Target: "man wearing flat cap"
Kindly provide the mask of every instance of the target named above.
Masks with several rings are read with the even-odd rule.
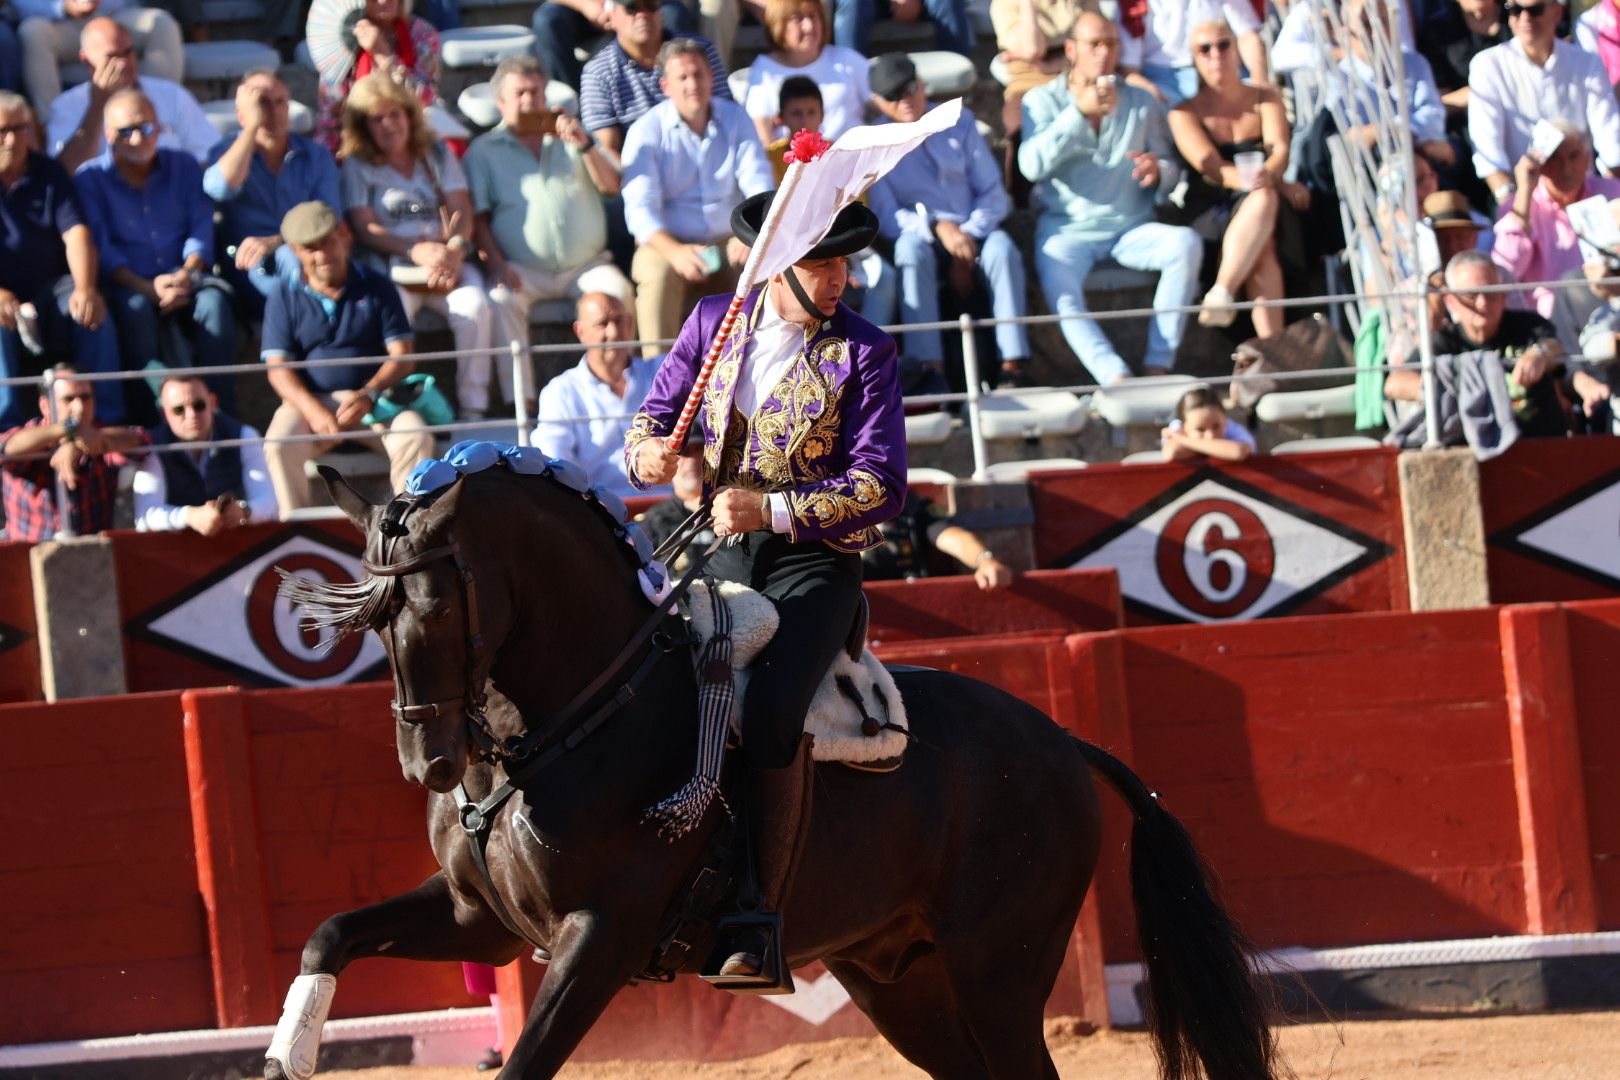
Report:
[[[816,688],[848,636],[861,602],[861,551],[882,541],[877,526],[901,511],[906,495],[906,444],[895,342],[840,301],[848,279],[846,257],[870,245],[877,232],[876,215],[860,204],[842,208],[824,239],[792,266],[749,295],[723,347],[698,415],[704,443],[703,488],[712,501],[716,535],[738,537],[709,564],[714,576],[750,585],[777,604],[781,628],[756,660],[743,705],[743,751],[748,777],[745,800],[763,906],[780,912],[808,826],[812,762],[803,723]],[[722,295],[705,298],[687,319],[625,439],[631,481],[641,488],[671,482],[680,456],[666,444],[732,298]],[[763,933],[738,936],[721,975],[761,975],[769,944]],[[732,214],[733,233],[746,245],[754,243],[775,193],[747,198]]]
[[[297,205],[282,218],[281,235],[300,263],[301,279],[280,281],[267,300],[261,350],[270,383],[283,400],[267,428],[266,460],[283,514],[312,504],[305,463],[331,447],[332,443],[312,441],[278,442],[278,438],[309,433],[330,436],[368,426],[376,433],[389,460],[393,490],[399,491],[418,462],[432,456],[433,440],[416,410],[402,407],[385,420],[366,421],[385,393],[412,372],[413,332],[391,279],[350,259],[351,234],[330,205],[315,200]],[[387,361],[292,369],[285,361],[377,357],[387,354]]]

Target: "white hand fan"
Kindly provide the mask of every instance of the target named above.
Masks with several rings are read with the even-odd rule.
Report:
[[[306,24],[306,41],[310,54],[323,82],[333,86],[340,85],[353,71],[360,50],[354,35],[354,27],[364,14],[365,0],[313,0]]]

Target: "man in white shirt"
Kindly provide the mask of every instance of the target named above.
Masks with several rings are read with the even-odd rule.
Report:
[[[77,58],[86,21],[97,15],[115,20],[133,36],[132,42],[142,66],[153,75],[177,82],[183,77],[184,59],[181,29],[174,16],[159,6],[139,6],[135,0],[15,0],[13,7],[21,18],[18,35],[24,61],[22,75],[26,92],[38,111],[47,110],[62,91],[60,65]]]
[[[144,458],[134,480],[136,528],[142,531],[176,531],[187,527],[207,537],[254,522],[276,521],[279,516],[276,496],[269,476],[259,430],[219,412],[217,399],[201,378],[183,375],[165,379],[158,394],[163,422],[149,430],[155,450]],[[241,446],[189,448],[216,440],[253,440]]]
[[[1620,112],[1601,59],[1555,37],[1564,6],[1552,0],[1536,0],[1528,5],[1509,5],[1507,15],[1513,40],[1476,54],[1469,67],[1468,134],[1474,150],[1473,165],[1500,207],[1510,201],[1514,195],[1513,167],[1531,146],[1531,130],[1538,119],[1564,119],[1591,133],[1598,162],[1611,174],[1620,168]]]
[[[574,333],[587,350],[580,363],[552,379],[540,393],[535,444],[549,456],[573,461],[585,469],[593,485],[600,485],[623,497],[639,493],[627,477],[623,448],[630,422],[653,383],[659,360],[635,357],[628,347],[605,348],[608,343],[630,341],[635,333],[628,309],[618,296],[592,291],[578,300]],[[649,489],[655,494],[669,494],[668,484]]]
[[[748,114],[734,102],[714,98],[712,71],[704,44],[695,39],[677,38],[665,43],[658,57],[665,99],[633,123],[627,133],[623,157],[623,194],[627,227],[639,245],[632,263],[639,331],[645,341],[673,338],[699,296],[733,288],[747,250],[731,236],[730,210],[744,198],[776,188],[774,174]],[[656,356],[658,348],[649,344],[643,354]]]
[[[138,86],[153,103],[161,130],[159,146],[183,150],[203,162],[220,137],[193,96],[175,81],[139,74],[134,43],[129,31],[111,18],[102,17],[87,23],[80,37],[80,58],[91,70],[91,79],[58,95],[50,104],[46,125],[46,147],[70,174],[105,150],[102,113],[106,104],[117,91]]]

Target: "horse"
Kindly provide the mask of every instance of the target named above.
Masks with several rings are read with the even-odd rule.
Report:
[[[333,470],[322,470],[334,502],[366,537],[365,578],[351,586],[303,582],[302,601],[338,630],[378,632],[393,672],[397,749],[404,777],[429,789],[428,834],[441,869],[411,892],[325,920],[309,938],[265,1072],[267,1080],[301,1080],[310,1073],[336,976],[361,957],[504,964],[538,946],[550,960],[525,1024],[499,1077],[547,1077],[557,1071],[619,990],[645,971],[728,809],[716,798],[694,830],[670,839],[647,823],[644,811],[690,778],[698,741],[697,678],[679,617],[655,614],[638,584],[639,557],[593,497],[555,479],[497,467],[465,474],[439,491],[372,506]],[[1093,771],[1120,794],[1133,812],[1131,883],[1147,977],[1145,1011],[1164,1080],[1272,1080],[1281,1067],[1264,994],[1248,962],[1249,945],[1215,896],[1214,883],[1186,831],[1128,767],[1012,695],[967,677],[927,669],[894,668],[913,736],[899,769],[880,774],[818,762],[809,835],[783,912],[785,958],[795,967],[820,959],[897,1052],[934,1078],[1057,1077],[1043,1034],[1043,1015],[1097,861],[1102,827]],[[486,826],[487,849],[473,842],[452,793],[461,785],[473,802],[500,788],[514,767],[498,750],[520,744],[532,768]],[[603,673],[625,671],[633,660],[640,684],[601,685]],[[695,949],[678,972],[698,974],[705,956]]]

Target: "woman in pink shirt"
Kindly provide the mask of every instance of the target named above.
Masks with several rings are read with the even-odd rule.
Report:
[[[1582,259],[1575,230],[1565,209],[1572,203],[1598,195],[1613,199],[1620,197],[1620,180],[1595,175],[1590,141],[1583,131],[1564,120],[1552,121],[1566,136],[1555,152],[1543,162],[1532,149],[1515,164],[1516,190],[1496,225],[1491,259],[1521,283],[1552,281],[1581,266]],[[1551,317],[1555,297],[1553,289],[1542,287],[1531,290],[1533,307],[1542,317]]]

